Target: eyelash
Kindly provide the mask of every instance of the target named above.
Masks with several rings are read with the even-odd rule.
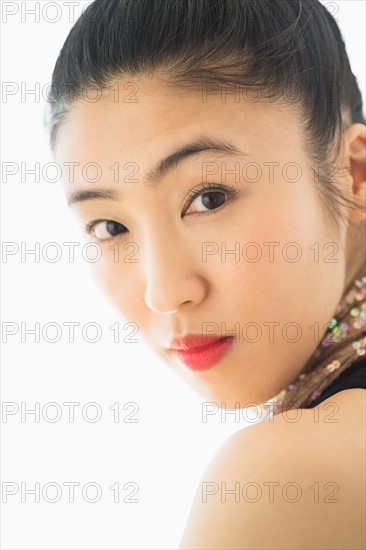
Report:
[[[227,199],[224,204],[216,208],[210,211],[193,213],[193,214],[208,215],[214,214],[218,210],[220,210],[220,207],[228,203],[239,192],[232,186],[227,187],[222,185],[207,183],[209,184],[203,183],[199,188],[192,191],[188,194],[188,198],[184,206],[184,210],[188,209],[188,208],[194,201],[198,197],[207,193],[216,191],[225,193],[227,195]],[[94,228],[97,224],[104,222],[112,221],[113,220],[101,219],[94,219],[86,222],[83,228],[85,232],[89,235],[91,235]],[[118,235],[105,239],[96,239],[102,242],[109,242]],[[128,231],[124,231],[120,234],[126,233]]]
[[[216,184],[207,183],[202,183],[200,187],[188,193],[188,199],[184,206],[184,210],[188,208],[197,197],[204,194],[209,192],[220,191],[226,193],[228,196],[229,201],[237,192],[233,186],[228,187]],[[210,214],[214,212],[220,208],[220,207],[204,213],[205,214]],[[227,200],[224,204],[226,204]]]

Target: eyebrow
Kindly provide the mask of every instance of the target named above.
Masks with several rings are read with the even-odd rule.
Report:
[[[248,156],[248,153],[241,151],[234,145],[225,140],[217,138],[212,138],[204,136],[190,143],[183,146],[158,162],[157,165],[148,172],[145,178],[145,185],[154,187],[158,185],[163,177],[171,170],[178,167],[182,162],[188,158],[210,150],[232,155],[232,154]],[[76,191],[70,194],[68,198],[68,206],[85,201],[102,199],[107,200],[119,200],[119,192],[115,189],[87,189],[89,190]]]

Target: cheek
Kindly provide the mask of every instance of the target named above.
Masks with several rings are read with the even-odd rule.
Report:
[[[319,204],[319,200],[309,182],[299,182],[298,187],[290,189],[286,186],[277,185],[278,194],[271,192],[266,199],[265,194],[253,194],[253,198],[247,208],[245,214],[238,212],[231,218],[230,224],[221,235],[221,243],[218,253],[210,259],[211,271],[220,294],[225,295],[227,315],[231,311],[236,319],[259,322],[276,319],[283,324],[292,321],[300,322],[305,325],[315,322],[326,323],[333,313],[342,285],[342,260],[338,245],[328,233]]]
[[[92,266],[91,270],[93,278],[98,286],[106,296],[110,302],[124,319],[143,325],[146,312],[144,304],[144,287],[140,280],[139,263],[133,263],[127,260],[132,260],[131,251],[125,252],[119,256],[119,261],[117,261],[117,256],[109,251],[107,247],[103,247],[103,252],[101,260]],[[119,246],[120,250],[124,247]]]

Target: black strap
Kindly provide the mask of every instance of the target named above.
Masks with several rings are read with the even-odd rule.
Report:
[[[331,396],[345,389],[360,388],[366,389],[366,356],[364,356],[354,362],[344,371],[323,391],[321,395],[304,408],[312,408],[314,407]]]

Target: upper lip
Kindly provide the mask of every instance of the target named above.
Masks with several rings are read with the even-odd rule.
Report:
[[[191,350],[207,346],[216,342],[223,339],[225,337],[219,336],[214,337],[206,335],[199,334],[197,335],[191,334],[181,338],[173,338],[170,342],[170,348],[176,350],[190,351]]]

